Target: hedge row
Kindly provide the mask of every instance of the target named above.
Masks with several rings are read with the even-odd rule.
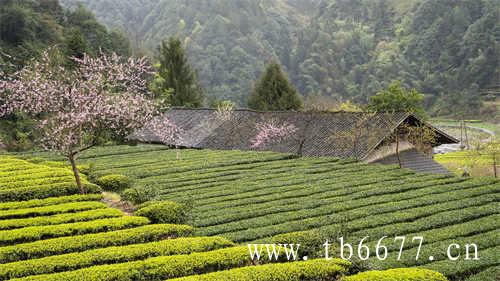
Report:
[[[342,281],[396,281],[394,280],[403,281],[447,281],[446,277],[445,277],[440,273],[433,271],[424,269],[404,268],[398,268],[396,269],[391,269],[384,271],[369,271],[356,274],[357,275],[348,276],[342,279]]]
[[[27,201],[12,202],[0,203],[0,210],[18,209],[38,207],[54,205],[72,202],[92,201],[96,201],[101,199],[103,195],[97,194],[86,194],[84,195],[78,194],[74,195],[64,196],[58,197],[54,197],[43,199],[34,199]]]
[[[277,178],[273,181],[267,180],[261,183],[253,182],[244,182],[232,183],[230,192],[227,190],[227,186],[218,186],[207,191],[202,189],[191,192],[174,193],[170,193],[163,198],[180,198],[192,196],[199,202],[200,210],[209,210],[213,206],[219,208],[224,208],[241,206],[249,204],[263,203],[288,198],[296,198],[302,196],[316,195],[330,190],[329,187],[338,189],[341,186],[350,186],[349,183],[358,186],[377,183],[381,181],[386,181],[398,179],[406,175],[393,171],[375,171],[367,174],[378,178],[368,177],[362,179],[358,178],[353,178],[352,175],[342,173],[338,175],[333,174],[322,174],[311,176],[306,179],[302,176],[295,179],[289,179]],[[283,198],[277,196],[283,192]],[[304,188],[305,185],[312,188]],[[226,193],[222,192],[226,189]]]
[[[479,251],[479,260],[466,260],[462,258],[456,261],[453,261],[448,259],[431,263],[420,267],[432,270],[436,270],[442,273],[451,279],[457,279],[463,276],[468,276],[482,269],[487,268],[493,266],[498,266],[500,262],[498,258],[498,254],[500,251],[500,245]]]
[[[260,217],[253,219],[243,220],[238,222],[219,225],[213,227],[201,228],[198,233],[201,235],[223,234],[235,241],[246,241],[288,232],[305,230],[340,223],[344,220],[349,221],[348,227],[350,231],[360,231],[370,227],[374,227],[380,225],[389,225],[388,228],[393,229],[389,226],[397,222],[402,222],[434,214],[443,211],[457,209],[457,204],[462,204],[458,207],[468,207],[489,202],[494,201],[494,197],[488,195],[478,198],[467,198],[460,201],[455,201],[447,202],[450,196],[449,194],[438,196],[428,196],[419,201],[415,199],[380,205],[370,205],[361,208],[350,210],[352,204],[341,202],[310,210],[304,208],[303,210]],[[332,213],[342,213],[342,216],[337,216],[331,217],[325,216]],[[443,201],[447,203],[434,204],[432,209],[425,205],[436,203],[440,201]],[[411,209],[415,205],[420,207]],[[491,189],[483,192],[492,192]],[[365,219],[370,215],[370,220]],[[287,217],[284,223],[283,217]],[[388,217],[388,213],[393,213],[389,216]]]
[[[335,164],[330,161],[326,163],[323,161],[315,161],[312,163],[306,163],[302,161],[294,162],[291,160],[281,160],[283,161],[261,162],[249,164],[238,164],[230,166],[225,166],[221,168],[209,168],[203,171],[199,171],[198,175],[195,171],[189,171],[175,174],[175,177],[167,177],[163,176],[149,177],[141,180],[140,183],[145,184],[158,183],[164,185],[168,185],[172,191],[180,192],[184,191],[193,190],[193,185],[204,187],[212,187],[215,182],[225,183],[229,183],[237,177],[241,180],[241,175],[244,174],[246,179],[252,179],[256,182],[263,180],[270,180],[278,177],[290,179],[297,176],[316,172],[323,167],[328,167],[330,172],[337,171],[341,169],[346,169],[353,165],[339,165]],[[269,173],[263,173],[264,170]]]
[[[347,210],[375,204],[385,203],[417,198],[428,193],[444,192],[446,190],[436,190],[433,185],[437,181],[403,180],[398,180],[363,186],[357,185],[355,189],[347,189],[342,184],[340,189],[335,188],[336,185],[331,187],[332,190],[327,191],[332,197],[317,199],[314,196],[309,199],[304,199],[304,197],[296,197],[276,200],[266,203],[256,204],[252,204],[253,209],[249,209],[245,204],[245,206],[222,210],[216,209],[211,211],[201,212],[197,210],[199,213],[196,217],[197,220],[202,220],[195,225],[206,226],[230,222],[270,214],[296,210],[324,207],[331,208],[333,204],[336,209],[342,209],[342,207]],[[386,189],[389,186],[398,184],[402,187],[413,185],[414,191],[394,195],[392,194],[365,198],[354,201],[350,201],[350,197],[363,190],[371,189],[380,186],[385,186]],[[350,204],[338,205],[346,202]]]
[[[470,277],[465,280],[466,281],[498,281],[498,277],[500,276],[500,266],[494,266],[489,268],[488,268],[476,274],[471,275]]]
[[[34,242],[14,245],[12,246],[0,247],[0,263],[13,262],[23,260],[40,258],[55,255],[84,251],[104,247],[128,245],[138,243],[144,243],[156,241],[168,238],[173,238],[183,236],[188,236],[192,234],[193,228],[187,225],[153,224],[128,229],[91,234],[79,235],[42,240]]]
[[[177,173],[210,167],[221,167],[230,165],[252,163],[275,160],[286,159],[290,157],[289,155],[267,152],[260,153],[249,156],[247,152],[231,151],[219,151],[214,157],[200,158],[195,160],[164,162],[158,161],[150,165],[144,166],[140,165],[144,168],[136,168],[132,169],[129,167],[124,168],[102,169],[95,173],[95,176],[101,176],[105,174],[123,174],[133,178],[142,178],[168,174],[173,173]],[[170,151],[171,154],[176,152]]]
[[[54,273],[79,269],[97,265],[119,263],[144,259],[157,256],[164,256],[186,254],[209,251],[227,247],[234,246],[232,242],[223,238],[217,237],[196,237],[192,238],[180,238],[155,242],[117,247],[110,247],[76,253],[67,254],[5,264],[0,264],[0,280],[23,277],[33,275]]]
[[[355,201],[349,201],[349,194],[359,192],[364,189],[371,189],[384,186],[387,190],[391,183],[397,185],[402,182],[397,181],[361,186],[365,182],[361,181],[351,185],[357,187],[352,189],[346,189],[344,184],[325,185],[325,187],[336,191],[337,196],[327,199],[317,199],[313,196],[306,199],[301,194],[306,192],[297,191],[292,192],[299,197],[294,197],[293,201],[280,199],[276,201],[272,201],[264,206],[260,204],[252,205],[256,210],[252,209],[244,211],[239,208],[233,211],[233,208],[229,209],[219,209],[212,211],[206,211],[210,217],[197,218],[204,221],[195,224],[201,226],[209,226],[215,224],[213,227],[207,227],[203,229],[207,231],[219,228],[217,224],[225,223],[224,228],[229,227],[230,223],[237,224],[243,221],[248,221],[252,223],[265,217],[269,218],[273,217],[277,217],[281,218],[282,215],[290,214],[297,218],[305,218],[305,213],[315,216],[353,209],[371,205],[378,203],[395,202],[393,196],[387,196],[379,198],[373,198],[369,197]],[[323,190],[323,187],[310,187],[311,191],[308,192],[313,192],[318,189]],[[411,182],[407,184],[412,186],[417,189],[416,184]],[[256,218],[252,220],[253,213],[256,213]],[[411,198],[411,193],[406,195]],[[424,185],[432,185],[430,182]],[[279,192],[276,196],[280,196]],[[344,203],[349,202],[349,205]]]
[[[310,184],[322,179],[331,180],[334,175],[340,178],[347,178],[346,172],[359,170],[360,163],[355,165],[331,165],[328,170],[328,173],[324,173],[308,174],[307,179],[299,169],[280,174],[264,174],[258,177],[250,177],[243,180],[238,180],[238,185],[234,185],[234,182],[228,182],[224,185],[215,183],[200,187],[196,184],[190,185],[182,188],[170,189],[170,186],[166,191],[165,198],[173,198],[189,196],[196,196],[196,199],[204,199],[209,203],[222,202],[228,199],[237,200],[244,199],[238,195],[242,192],[240,191],[257,193],[262,189],[271,187],[276,186],[276,187],[283,186],[304,184],[306,183]],[[220,196],[234,195],[231,197],[219,198],[225,200],[217,200]],[[223,186],[231,186],[230,190],[224,189]],[[231,193],[223,193],[222,190],[224,190]],[[249,198],[252,196],[246,196],[243,198]],[[246,184],[247,183],[252,183],[252,185]],[[383,172],[379,168],[379,172]],[[343,169],[336,169],[339,167]]]
[[[74,182],[74,177],[70,175],[64,175],[66,176],[56,177],[47,177],[35,179],[31,179],[19,181],[11,181],[7,183],[1,184],[0,185],[0,189],[10,189],[21,188],[25,187],[30,186],[34,187],[40,185],[45,185],[58,183],[73,182]],[[83,183],[87,181],[83,179]]]
[[[70,178],[73,176],[70,170],[66,169],[52,169],[47,167],[43,168],[26,171],[19,171],[17,175],[8,176],[4,173],[0,173],[0,187],[5,188],[10,188],[20,186],[25,182],[34,181],[44,183],[48,180],[59,180],[62,178]]]
[[[79,280],[84,276],[86,280],[101,281],[99,280],[132,281],[145,281],[162,280],[166,279],[229,269],[236,267],[252,265],[252,261],[249,256],[248,249],[245,245],[241,247],[234,247],[211,251],[186,255],[160,256],[138,261],[109,265],[96,266],[77,270],[51,274],[37,275],[14,280],[45,280],[57,281],[62,280],[66,281]]]
[[[71,182],[58,183],[52,184],[27,186],[20,188],[4,189],[0,189],[0,202],[24,201],[28,200],[37,199],[43,199],[51,197],[67,196],[70,195],[80,194],[81,192],[73,181]],[[83,185],[87,193],[100,193],[101,189],[97,185],[89,183],[84,183]]]
[[[58,214],[50,216],[41,216],[29,218],[17,219],[0,220],[0,230],[4,230],[11,229],[33,226],[54,225],[68,223],[88,221],[106,218],[119,217],[124,215],[122,211],[112,208],[104,208],[100,209],[93,209],[85,211],[81,211],[74,213],[68,213]]]
[[[399,260],[397,258],[398,249],[393,249],[399,247],[398,243],[393,243],[392,239],[387,238],[385,242],[389,252],[388,259],[378,261],[375,256],[371,261],[376,268],[383,269],[402,267],[409,267],[422,265],[430,263],[427,257],[432,256],[434,257],[433,261],[438,261],[448,259],[447,252],[449,245],[456,243],[460,245],[465,245],[468,243],[475,243],[478,247],[479,250],[496,246],[500,243],[498,240],[498,231],[496,229],[491,231],[471,236],[454,238],[430,243],[424,240],[422,247],[419,250],[418,244],[410,243],[407,244],[405,249]],[[460,249],[453,249],[452,254],[455,255],[460,254],[462,257],[465,253],[465,246]],[[371,246],[370,249],[374,254],[376,250],[375,246]],[[417,251],[420,258],[416,260]],[[425,240],[429,236],[423,236]],[[414,246],[413,249],[409,247]]]
[[[172,281],[225,281],[229,280],[234,281],[322,281],[337,280],[338,275],[343,275],[347,270],[351,263],[338,259],[328,261],[324,259],[316,259],[307,261],[260,265],[261,266],[252,266],[204,274],[172,279]]]
[[[36,207],[19,209],[13,209],[0,211],[0,219],[24,218],[27,217],[43,216],[64,213],[68,213],[81,211],[95,209],[105,208],[107,207],[105,203],[94,201],[89,201],[85,202],[73,202],[60,204],[56,205]]]
[[[147,224],[151,222],[146,218],[142,217],[124,216],[125,217],[103,219],[92,221],[56,225],[27,227],[19,229],[7,230],[0,231],[0,244],[1,246],[19,243],[24,243],[44,239],[84,234],[89,233],[93,233],[123,229]]]
[[[481,197],[466,199],[428,206],[410,209],[405,209],[389,214],[375,205],[367,208],[373,212],[359,212],[356,210],[352,211],[358,215],[357,219],[349,220],[349,215],[344,213],[342,216],[325,216],[325,215],[290,221],[287,216],[281,217],[281,222],[278,217],[270,220],[259,222],[266,225],[232,232],[225,232],[224,225],[219,226],[224,232],[220,231],[216,233],[224,233],[223,236],[235,241],[245,241],[254,240],[283,233],[305,230],[315,228],[322,228],[327,231],[332,227],[336,229],[340,223],[344,223],[347,219],[347,223],[344,227],[346,231],[353,232],[352,237],[363,237],[368,235],[371,237],[381,237],[385,235],[399,234],[428,229],[433,227],[429,221],[426,221],[426,216],[435,215],[432,219],[434,223],[434,227],[444,226],[454,223],[460,222],[464,220],[476,218],[496,212],[494,205],[496,203],[477,207],[470,207],[495,201],[495,197],[491,195],[486,195]],[[203,228],[197,232],[201,235],[206,235]],[[383,214],[373,215],[377,210],[382,211]],[[406,223],[408,221],[422,219],[411,223]],[[449,210],[457,210],[452,212],[444,213]],[[381,227],[366,229],[380,225]],[[365,218],[370,215],[369,221]]]

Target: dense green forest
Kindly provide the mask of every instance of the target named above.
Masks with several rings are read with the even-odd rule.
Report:
[[[77,56],[83,53],[96,54],[101,51],[107,53],[115,52],[126,56],[130,54],[130,42],[120,31],[110,31],[104,25],[100,24],[92,13],[81,5],[70,11],[62,7],[58,0],[1,0],[0,5],[0,64],[3,70],[12,71],[25,65],[30,59],[35,58],[48,47],[55,45],[68,56]]]
[[[230,99],[244,106],[254,83],[270,60],[279,61],[295,86],[305,98],[316,95],[327,96],[337,100],[352,100],[363,104],[372,95],[385,88],[394,80],[401,80],[405,87],[414,87],[426,95],[426,105],[433,113],[442,115],[455,114],[475,115],[488,112],[488,108],[482,108],[481,100],[493,98],[483,93],[498,91],[500,52],[498,42],[500,35],[499,14],[500,0],[380,0],[262,0],[256,1],[146,0],[62,0],[62,4],[72,7],[80,2],[94,12],[98,18],[109,27],[121,29],[128,35],[136,52],[154,56],[161,41],[171,36],[179,36],[186,45],[191,62],[197,70],[208,99]]]
[[[119,31],[109,30],[97,20],[91,12],[82,6],[77,7],[71,11],[62,7],[58,0],[0,0],[0,75],[13,72],[29,64],[30,60],[35,59],[48,48],[55,46],[58,53],[68,57],[80,57],[85,53],[98,56],[99,52],[108,53],[116,52],[121,55],[127,56],[131,54],[130,41]],[[12,149],[17,150],[32,148],[32,138],[31,134],[35,123],[21,115],[11,115],[0,122],[0,139]],[[69,59],[64,59],[68,64],[73,62]]]

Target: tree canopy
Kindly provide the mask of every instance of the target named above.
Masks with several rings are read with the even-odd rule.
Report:
[[[282,70],[280,65],[275,62],[271,62],[267,66],[259,81],[257,81],[251,94],[248,101],[248,107],[252,109],[266,111],[291,110],[299,110],[303,108],[303,103],[297,91],[290,83],[288,79]]]
[[[424,97],[415,89],[408,90],[402,87],[400,81],[395,81],[385,90],[379,92],[370,98],[369,109],[375,111],[379,111],[392,113],[397,112],[402,112],[414,114],[420,117],[425,117],[425,112],[423,106]]]
[[[197,81],[196,74],[191,68],[188,62],[185,52],[179,39],[171,37],[168,41],[163,41],[159,49],[159,60],[158,75],[155,90],[160,96],[168,93],[167,99],[170,105],[174,106],[199,107],[203,104],[203,93],[201,88]]]

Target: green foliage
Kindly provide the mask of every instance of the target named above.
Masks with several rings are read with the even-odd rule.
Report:
[[[20,243],[24,243],[44,239],[92,233],[116,230],[149,224],[149,219],[143,217],[123,216],[124,217],[102,219],[86,222],[80,222],[64,224],[43,226],[35,226],[9,230],[0,231],[0,245],[5,246]]]
[[[138,204],[144,203],[151,200],[154,200],[158,194],[158,192],[156,189],[145,187],[132,187],[134,188],[129,188],[123,191],[122,194],[122,199],[133,203]]]
[[[17,228],[21,228],[31,226],[54,225],[58,224],[78,222],[89,221],[98,219],[116,217],[123,216],[123,214],[120,210],[109,208],[104,208],[102,209],[95,209],[86,211],[74,210],[77,213],[62,213],[49,216],[38,216],[29,218],[15,219],[5,219],[0,221],[0,230],[12,229]]]
[[[140,261],[98,266],[60,273],[37,275],[18,279],[21,280],[49,280],[54,281],[63,280],[67,281],[76,280],[80,280],[81,276],[95,281],[104,280],[134,281],[161,280],[195,274],[202,272],[209,272],[217,270],[224,270],[240,266],[251,265],[253,261],[249,258],[247,246],[240,246],[200,253],[194,253],[187,255],[183,255],[163,256],[150,258]],[[261,262],[269,261],[264,258]]]
[[[181,236],[188,236],[193,232],[193,227],[183,225],[155,224],[153,225],[146,225],[128,229],[119,230],[104,232],[48,239],[34,242],[2,247],[0,249],[0,261],[3,263],[12,262],[29,259],[33,259],[62,254],[85,251],[87,250],[115,246],[128,245],[138,243],[144,243],[161,240],[167,237],[173,238]]]
[[[0,6],[0,50],[0,55],[7,65],[6,71],[11,71],[21,68],[31,59],[36,57],[49,46],[60,44],[64,46],[66,55],[80,57],[84,51],[94,54],[98,53],[100,49],[107,53],[114,51],[123,55],[129,55],[128,39],[116,32],[108,32],[104,26],[98,23],[93,14],[82,6],[78,7],[72,11],[66,11],[60,6],[59,1],[53,0],[37,1],[22,0],[18,1],[1,1]]]
[[[89,194],[83,195],[77,194],[79,195],[74,195],[57,197],[53,197],[45,199],[35,199],[27,201],[13,202],[0,203],[0,210],[20,209],[27,208],[46,206],[60,204],[64,203],[73,202],[92,201],[92,200],[96,201],[101,199],[101,194]]]
[[[104,208],[107,206],[103,203],[94,201],[89,201],[87,202],[77,202],[65,203],[57,205],[44,206],[38,207],[34,207],[23,209],[16,209],[4,210],[0,211],[0,219],[23,218],[37,216],[50,215],[73,212],[88,210]]]
[[[64,166],[57,165],[52,167],[44,165],[35,164],[22,160],[1,156],[3,164],[1,169],[2,175],[0,178],[0,202],[19,201],[24,200],[41,199],[51,197],[64,196],[76,194],[80,192],[74,181],[71,170]],[[88,182],[85,177],[82,177],[83,183],[86,189],[89,193],[98,193],[102,191],[98,186]],[[36,162],[36,159],[31,159]]]
[[[69,6],[82,1],[108,26],[122,29],[133,41],[135,48],[153,54],[159,42],[167,36],[176,36],[185,43],[193,66],[199,70],[200,83],[205,86],[208,99],[231,99],[241,106],[246,104],[252,85],[266,62],[273,59],[281,62],[300,93],[305,97],[317,93],[342,100],[349,99],[363,104],[374,94],[386,88],[393,80],[401,80],[404,86],[426,94],[426,108],[442,114],[460,115],[462,110],[473,117],[481,103],[481,93],[490,88],[497,89],[499,51],[498,46],[498,2],[490,0],[463,1],[408,0],[402,1],[385,0],[377,1],[364,0],[348,1],[252,1],[235,3],[219,1],[207,5],[203,2],[118,0],[61,0]]]
[[[222,281],[226,280],[239,281],[315,281],[320,281],[335,280],[338,276],[343,274],[349,266],[349,262],[342,260],[335,260],[327,261],[323,259],[318,259],[302,262],[295,262],[276,264],[270,264],[258,266],[252,266],[205,274],[174,279],[176,281]]]
[[[188,211],[186,206],[175,202],[165,201],[159,202],[153,202],[137,210],[135,214],[139,216],[143,216],[148,218],[154,223],[184,223],[186,220],[188,215]]]
[[[318,231],[312,230],[313,231],[290,232],[291,233],[280,234],[272,237],[271,243],[278,244],[300,244],[299,252],[303,256],[307,256],[310,258],[324,256],[324,249],[322,245],[324,244],[326,240]]]
[[[186,55],[181,43],[180,40],[172,37],[167,41],[162,42],[159,49],[159,62],[160,64],[158,70],[159,77],[157,77],[156,87],[153,89],[159,97],[164,96],[168,93],[168,103],[173,106],[198,107],[202,105],[203,99],[203,94],[201,88],[198,84],[195,72],[191,68],[188,63]]]
[[[341,280],[346,281],[389,281],[393,280],[404,281],[447,281],[447,279],[441,274],[437,272],[429,270],[422,269],[400,268],[383,271],[369,271],[346,277]]]
[[[401,112],[418,115],[416,116],[420,117],[425,117],[425,112],[423,106],[423,95],[417,92],[415,89],[407,90],[401,87],[401,83],[397,81],[391,84],[388,89],[380,92],[370,98],[369,108],[374,111],[386,112],[390,113]]]
[[[108,191],[112,191],[116,192],[124,190],[131,187],[131,182],[130,180],[127,176],[118,174],[111,174],[109,175],[102,176],[96,179],[96,184],[102,187],[104,190]]]
[[[283,73],[279,64],[275,62],[271,62],[267,66],[261,78],[256,84],[248,101],[248,107],[252,109],[264,111],[295,110],[299,110],[303,108],[302,100],[296,90],[290,83],[284,73]]]
[[[90,49],[87,42],[82,33],[79,29],[75,28],[67,33],[70,34],[65,38],[64,47],[64,55],[69,58],[76,58],[81,59],[84,57],[84,54],[90,54]],[[68,59],[69,65],[74,66],[75,63],[70,59]]]
[[[3,265],[0,265],[0,278],[3,279],[17,278],[31,275],[46,274],[74,270],[82,268],[104,264],[120,263],[139,260],[157,256],[163,256],[189,254],[214,250],[227,247],[234,246],[234,244],[228,240],[218,237],[195,237],[193,238],[183,238],[163,240],[163,241],[115,247],[102,248],[83,252],[66,254],[25,261],[20,261]]]

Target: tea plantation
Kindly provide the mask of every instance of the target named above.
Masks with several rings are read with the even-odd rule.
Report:
[[[102,176],[116,174],[128,176],[133,188],[121,192],[127,198],[141,200],[145,198],[179,202],[192,207],[186,224],[155,224],[145,217],[129,216],[100,202],[99,187],[84,179],[90,194],[78,195],[70,170],[58,161],[63,159],[48,153],[25,153],[0,158],[0,226],[0,280],[19,278],[14,280],[163,280],[177,277],[181,280],[334,280],[338,277],[347,280],[445,280],[439,271],[450,280],[495,280],[500,270],[499,208],[500,182],[493,179],[468,179],[442,175],[419,174],[393,166],[367,165],[353,161],[328,158],[293,158],[289,155],[266,152],[218,151],[204,150],[168,150],[164,146],[142,145],[102,147],[87,151],[79,158],[80,164],[91,164],[89,178],[92,182]],[[326,237],[333,241],[343,235],[354,247],[362,238],[372,254],[367,261],[353,260],[353,264],[339,259],[327,261],[314,248],[311,252],[314,258],[304,261],[276,263],[250,261],[247,242],[311,242],[320,247]],[[448,260],[447,249],[452,242],[461,245],[472,243],[478,244],[478,260],[464,260],[465,246],[452,252],[462,256],[456,261]],[[408,241],[404,246],[400,260],[396,260],[401,244],[393,242],[395,235],[409,238],[423,236],[422,248]],[[378,242],[383,236],[388,256],[382,261],[374,256]],[[371,271],[350,275],[358,269]]]

